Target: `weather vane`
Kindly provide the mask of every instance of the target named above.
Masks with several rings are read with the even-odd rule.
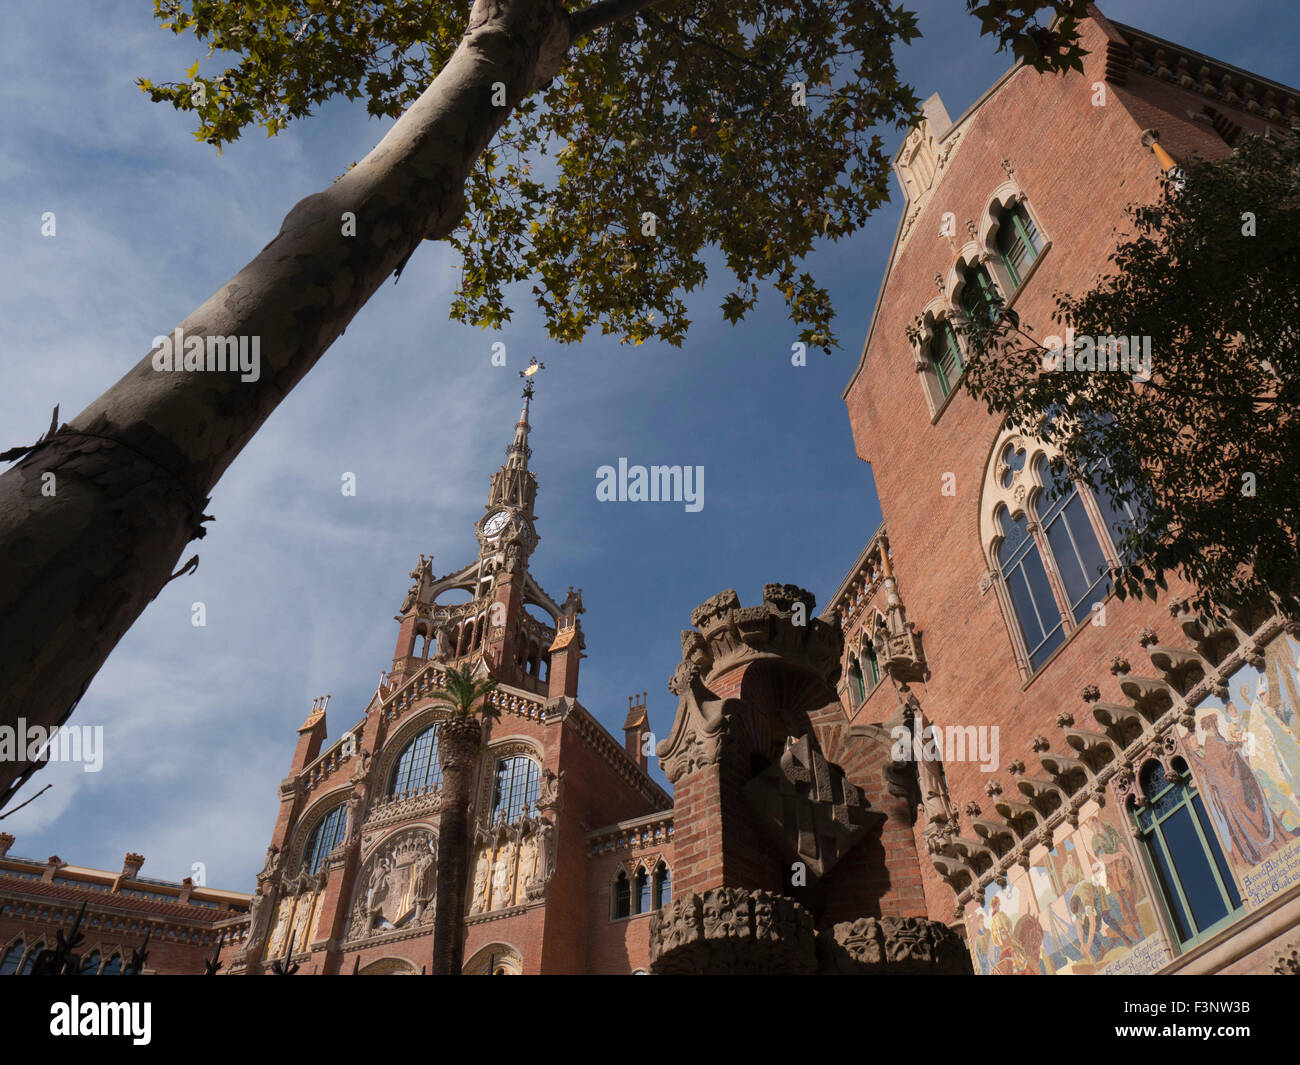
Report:
[[[532,380],[533,376],[545,368],[545,363],[540,363],[534,355],[530,361],[529,365],[523,370],[519,371],[519,376],[526,379],[526,383],[522,394],[526,398],[531,399],[534,394],[534,384]]]

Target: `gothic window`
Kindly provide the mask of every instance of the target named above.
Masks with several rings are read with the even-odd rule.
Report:
[[[425,788],[441,784],[442,774],[438,756],[438,725],[432,725],[417,735],[403,750],[393,771],[387,795],[399,797]]]
[[[1120,503],[1103,487],[1095,493],[1097,505],[1108,532],[1119,562],[1126,564],[1130,559],[1130,550],[1126,544],[1127,535],[1140,521],[1137,510],[1129,503]],[[1103,458],[1092,468],[1094,472],[1103,467],[1109,468],[1109,461]]]
[[[629,879],[625,870],[620,870],[613,885],[612,914],[612,919],[618,919],[630,916],[631,908],[631,895]]]
[[[980,263],[965,268],[963,275],[963,282],[960,300],[962,308],[968,320],[973,320],[984,315],[995,320],[1000,310],[1001,300],[993,281],[986,267]]]
[[[540,768],[537,762],[523,754],[500,759],[496,762],[494,793],[491,818],[495,822],[500,816],[508,823],[512,823],[525,814],[534,814],[540,793]]]
[[[635,876],[635,913],[640,914],[651,912],[651,883],[649,875],[644,866],[639,866]]]
[[[863,647],[863,659],[865,663],[864,678],[868,686],[866,691],[871,692],[880,682],[881,672],[877,654],[873,643],[869,642]]]
[[[1102,600],[1110,589],[1108,563],[1084,506],[1080,485],[1071,479],[1065,470],[1053,471],[1045,457],[1039,456],[1037,474],[1046,489],[1041,523],[1057,569],[1061,576],[1070,612],[1076,624],[1091,613],[1092,603]]]
[[[102,958],[100,953],[97,949],[84,959],[81,964],[80,973],[83,975],[99,975],[99,971]]]
[[[867,693],[860,664],[856,657],[850,656],[849,676],[852,701],[855,707],[865,700]]]
[[[937,323],[929,349],[930,362],[937,381],[941,397],[945,399],[955,386],[961,374],[964,364],[954,328],[945,318]]]
[[[661,860],[655,868],[653,883],[653,904],[655,909],[660,909],[666,906],[671,896],[671,874],[665,863]]]
[[[1242,907],[1242,902],[1198,790],[1191,781],[1184,762],[1177,758],[1173,776],[1159,762],[1151,761],[1142,767],[1139,778],[1146,802],[1133,810],[1135,822],[1171,922],[1182,946],[1186,947],[1203,939],[1222,925]]]
[[[13,975],[17,973],[24,950],[24,941],[20,939],[12,945],[0,960],[0,975]]]
[[[123,960],[121,954],[114,954],[109,960],[102,970],[101,975],[121,975]]]
[[[1097,606],[1112,592],[1112,570],[1120,564],[1119,545],[1124,524],[1135,521],[1131,508],[1120,508],[1092,491],[1083,479],[1073,477],[1063,464],[1051,461],[1058,453],[1036,440],[1006,429],[998,440],[985,475],[981,508],[981,531],[991,568],[982,589],[995,584],[1012,636],[1013,649],[1025,675],[1035,674],[1068,636],[1089,620]]]
[[[1010,599],[1011,607],[1026,649],[1031,670],[1036,671],[1062,642],[1062,624],[1036,539],[1029,533],[1027,519],[1023,514],[1014,520],[1004,507],[997,516],[1003,537],[996,550],[1001,579]]]
[[[39,941],[29,949],[24,958],[18,971],[18,975],[26,975],[31,973],[34,967],[37,957],[44,948],[45,950],[45,945],[43,941]]]
[[[343,838],[346,825],[346,805],[340,804],[321,817],[310,834],[302,859],[301,871],[309,874],[317,872],[328,855],[336,848]]]
[[[1018,287],[1043,248],[1042,236],[1022,202],[1001,209],[998,215],[998,227],[996,243],[1002,264],[1014,286]]]

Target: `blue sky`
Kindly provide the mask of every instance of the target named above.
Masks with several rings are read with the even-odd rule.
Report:
[[[315,696],[330,691],[330,738],[356,721],[394,651],[396,611],[419,553],[432,554],[439,575],[473,560],[473,530],[519,409],[519,370],[533,354],[546,362],[532,416],[540,540],[531,568],[545,588],[561,600],[571,583],[584,591],[587,650],[579,697],[618,736],[629,694],[648,691],[651,727],[664,736],[676,706],[666,687],[692,607],[726,587],[753,605],[767,580],[800,583],[824,603],[881,519],[869,466],[856,459],[841,393],[856,362],[899,215],[898,196],[853,239],[821,249],[808,265],[832,286],[843,349],[790,366],[795,331],[775,295],[734,329],[719,319],[722,277],[692,301],[693,330],[683,348],[621,346],[600,338],[567,349],[550,343],[525,290],[509,328],[489,334],[447,321],[457,263],[448,249],[426,243],[395,284],[387,283],[227,472],[208,509],[214,515],[197,574],[170,583],[126,636],[84,697],[73,722],[105,727],[105,762],[99,774],[57,764],[36,775],[16,800],[53,788],[1,826],[18,837],[13,853],[116,869],[128,849],[146,854],[145,875],[179,880],[201,861],[209,885],[249,890],[262,863],[296,736]],[[176,80],[201,50],[157,28],[148,1],[31,0],[0,6],[0,334],[0,449],[36,439],[57,402],[65,421],[94,399],[275,235],[285,211],[364,155],[389,127],[344,100],[271,140],[254,133],[219,155],[194,141],[190,121],[138,93],[135,77]],[[1299,82],[1300,29],[1290,2],[1115,2],[1103,6],[1107,15],[1288,84]],[[1009,66],[957,1],[914,3],[924,37],[901,55],[902,69],[922,98],[937,90],[955,119]],[[596,469],[625,455],[630,462],[705,466],[705,507],[597,502]],[[44,211],[56,212],[57,237],[39,235]],[[493,342],[506,342],[508,366],[491,366]],[[342,473],[356,474],[357,496],[340,494]],[[205,603],[207,626],[190,625],[193,602]]]

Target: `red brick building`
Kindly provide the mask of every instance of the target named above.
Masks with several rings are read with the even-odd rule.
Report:
[[[73,950],[80,972],[89,975],[117,975],[129,966],[137,948],[147,951],[141,974],[203,974],[205,960],[215,955],[229,923],[245,922],[251,897],[246,893],[221,890],[195,884],[191,877],[178,884],[139,876],[145,857],[128,852],[122,870],[116,873],[70,865],[54,855],[43,862],[10,855],[14,835],[0,832],[0,975],[27,974],[43,948],[55,948],[58,932],[69,934],[84,904],[79,930],[83,940]]]
[[[655,749],[674,791],[672,798],[650,778],[645,696],[631,700],[620,743],[579,702],[582,593],[552,597],[531,576],[537,483],[528,465],[530,384],[505,464],[493,476],[472,562],[440,577],[422,555],[399,611],[393,666],[346,732],[326,744],[326,696],[301,725],[250,913],[217,919],[232,973],[258,974],[291,962],[303,973],[420,974],[431,958],[440,777],[436,735],[447,668],[463,665],[498,679],[497,709],[475,776],[464,970],[468,973],[987,973],[1268,971],[1295,956],[1300,897],[1300,634],[1266,611],[1205,632],[1185,613],[1177,586],[1158,602],[1118,602],[1108,590],[1126,512],[1080,485],[1048,497],[1051,453],[1031,435],[1002,424],[958,388],[965,355],[955,324],[969,304],[993,292],[1040,332],[1051,333],[1054,291],[1088,289],[1104,271],[1129,202],[1155,199],[1163,172],[1191,155],[1223,156],[1241,135],[1280,128],[1297,118],[1297,92],[1094,14],[1082,24],[1085,74],[1049,79],[1015,66],[954,123],[936,95],[894,159],[906,202],[862,358],[844,394],[859,456],[872,465],[885,519],[819,615],[811,592],[770,583],[754,606],[725,590],[693,610],[670,689],[679,700],[673,726]]]
[[[977,972],[1269,972],[1300,922],[1300,725],[1296,634],[1269,612],[1238,615],[1222,631],[1204,632],[1183,609],[1186,588],[1173,587],[1157,601],[1118,601],[1108,590],[1127,513],[1080,485],[1056,502],[1046,493],[1051,455],[1029,434],[1003,424],[957,387],[965,355],[955,322],[991,288],[1039,337],[1064,331],[1053,323],[1054,292],[1083,292],[1104,275],[1129,203],[1156,200],[1162,174],[1179,160],[1224,157],[1243,134],[1283,129],[1298,119],[1296,91],[1108,19],[1095,10],[1083,25],[1084,75],[1046,79],[1018,65],[953,122],[936,95],[894,159],[906,203],[863,353],[844,394],[859,456],[872,465],[885,521],[832,598],[825,616],[844,626],[845,650],[840,690],[854,732],[903,737],[895,768],[914,808],[926,914],[963,925]],[[910,340],[907,326],[918,318],[922,335]]]
[[[304,973],[418,974],[431,960],[435,860],[440,802],[437,728],[448,712],[437,705],[448,668],[468,666],[499,680],[491,699],[502,713],[490,728],[477,771],[472,809],[473,839],[464,957],[466,973],[631,972],[649,965],[645,916],[670,896],[673,864],[671,799],[647,774],[648,736],[644,697],[630,703],[623,743],[612,737],[578,701],[579,664],[583,656],[581,591],[556,599],[539,585],[527,566],[539,539],[535,527],[536,478],[528,467],[530,384],[505,464],[494,474],[483,518],[476,524],[477,554],[471,563],[439,578],[422,555],[398,614],[397,644],[392,667],[355,723],[331,744],[326,745],[326,699],[319,700],[301,727],[253,909],[238,937],[232,972],[263,973],[276,959],[292,959]]]

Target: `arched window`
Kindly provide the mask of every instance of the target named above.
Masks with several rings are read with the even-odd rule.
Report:
[[[102,970],[102,975],[120,975],[122,970],[123,960],[121,953],[112,956]]]
[[[1029,268],[1037,258],[1043,246],[1042,237],[1023,204],[1017,202],[1013,207],[1003,209],[999,216],[999,225],[996,238],[997,248],[1003,265],[1013,284],[1018,287],[1022,282]]]
[[[649,875],[642,865],[637,870],[635,877],[635,901],[636,907],[635,912],[639,914],[648,913],[651,908],[651,884]]]
[[[983,315],[995,320],[1000,312],[1001,300],[992,278],[984,265],[976,264],[965,269],[963,273],[963,284],[960,301],[967,318],[973,320]]]
[[[946,319],[942,319],[936,324],[929,350],[930,360],[942,397],[946,398],[955,386],[962,372],[964,364],[961,352],[954,329]]]
[[[1039,440],[1005,429],[988,464],[982,490],[980,526],[990,564],[988,579],[981,587],[998,584],[998,597],[1007,615],[1016,656],[1027,675],[1037,671],[1068,635],[1087,622],[1112,590],[1112,571],[1121,561],[1116,541],[1136,520],[1130,507],[1119,508],[1090,489],[1085,479],[1075,478],[1059,460],[1053,468],[1053,450]]]
[[[997,515],[1003,537],[997,548],[999,571],[1027,650],[1031,670],[1037,670],[1063,640],[1062,623],[1036,540],[1029,532],[1027,520],[1024,514],[1013,520],[1004,507]]]
[[[102,959],[100,952],[96,950],[86,957],[81,963],[80,972],[83,975],[99,975],[99,971]]]
[[[0,975],[12,975],[17,974],[20,962],[22,958],[25,946],[24,941],[20,939],[12,945],[0,960]]]
[[[332,809],[319,820],[310,835],[302,858],[301,871],[309,874],[317,872],[327,856],[336,848],[343,838],[346,825],[346,804],[340,804]]]
[[[521,755],[499,759],[496,764],[494,794],[491,817],[493,822],[503,815],[506,823],[512,823],[525,814],[532,814],[536,812],[535,804],[540,794],[540,768],[537,762],[526,756]]]
[[[1138,775],[1146,802],[1132,811],[1153,873],[1160,888],[1165,906],[1181,945],[1186,946],[1199,941],[1217,929],[1242,907],[1242,902],[1199,793],[1185,768],[1177,759],[1173,779],[1159,762],[1149,761]]]
[[[851,695],[854,707],[860,704],[866,699],[867,692],[864,682],[862,669],[857,658],[850,656],[849,677]]]
[[[877,655],[874,644],[868,640],[863,649],[863,658],[866,664],[865,679],[868,685],[868,692],[872,691],[880,683],[881,673]]]
[[[671,896],[671,873],[664,862],[660,861],[655,868],[653,884],[653,904],[655,909],[663,908],[668,902]]]
[[[1104,598],[1110,590],[1108,563],[1084,506],[1080,488],[1064,468],[1052,470],[1045,455],[1037,459],[1037,473],[1044,486],[1040,521],[1067,596],[1069,610],[1076,624],[1092,613],[1092,604]]]
[[[620,870],[615,880],[614,885],[612,904],[612,914],[613,920],[630,916],[631,895],[629,879],[625,870]]]
[[[387,793],[391,796],[400,796],[441,784],[442,774],[438,756],[438,725],[434,724],[422,731],[403,749],[394,768]]]

